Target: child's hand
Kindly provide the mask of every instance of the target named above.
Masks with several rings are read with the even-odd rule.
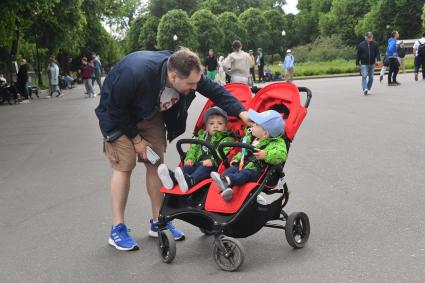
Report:
[[[231,160],[230,165],[235,166],[236,166],[240,163],[236,160]]]
[[[260,160],[264,160],[265,159],[266,153],[264,150],[256,149],[254,153],[253,153],[256,158],[256,159]]]
[[[185,166],[193,166],[193,161],[191,160],[186,160],[184,163]]]
[[[213,162],[209,159],[202,161],[202,165],[206,167],[212,167],[213,166]]]

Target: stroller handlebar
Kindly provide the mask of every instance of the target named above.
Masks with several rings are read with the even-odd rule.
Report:
[[[249,144],[240,142],[223,142],[225,143],[221,143],[217,148],[217,150],[220,156],[225,156],[224,152],[224,148],[227,147],[238,147],[245,148],[251,151],[251,152],[255,152],[256,148],[253,146]],[[231,167],[227,158],[224,158],[222,159],[225,167],[227,168]]]
[[[305,103],[304,106],[305,108],[309,108],[308,107],[310,103],[311,97],[312,99],[312,94],[311,90],[305,87],[298,87],[299,92],[305,92],[307,94],[307,98]]]
[[[219,160],[222,159],[218,156],[216,151],[212,145],[204,141],[196,139],[181,139],[177,141],[176,146],[178,152],[180,156],[180,160],[184,163],[185,152],[183,150],[181,145],[184,144],[196,144],[207,147],[215,160]]]

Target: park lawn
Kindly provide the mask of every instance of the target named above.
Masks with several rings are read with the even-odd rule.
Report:
[[[339,60],[328,61],[324,62],[309,62],[295,63],[295,77],[323,76],[333,75],[350,74],[358,74],[359,71],[355,65],[355,60],[343,60],[339,59]],[[284,68],[278,63],[273,64],[275,65],[270,66],[273,74],[278,71],[284,74]],[[413,57],[408,56],[410,57],[406,57],[406,70],[410,70],[413,69]]]

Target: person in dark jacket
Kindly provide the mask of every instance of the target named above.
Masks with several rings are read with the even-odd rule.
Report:
[[[356,65],[360,67],[362,78],[362,90],[364,95],[370,94],[373,82],[374,71],[375,67],[375,63],[380,60],[379,47],[377,43],[373,39],[373,33],[368,31],[365,35],[365,40],[358,45],[356,61]]]
[[[105,79],[102,87],[100,102],[95,111],[98,118],[101,131],[104,138],[104,149],[113,170],[111,185],[112,211],[112,227],[108,243],[120,250],[132,250],[137,248],[137,244],[127,231],[124,221],[124,213],[130,186],[130,178],[132,171],[135,167],[137,155],[146,165],[146,184],[152,207],[152,216],[149,235],[153,237],[158,237],[158,227],[157,220],[163,197],[160,188],[161,182],[157,173],[157,165],[164,163],[164,154],[166,146],[166,138],[170,141],[185,132],[188,108],[195,97],[195,91],[208,98],[230,115],[240,117],[245,123],[249,123],[248,114],[240,102],[221,86],[202,75],[201,64],[198,56],[188,49],[183,48],[173,54],[169,51],[140,51],[129,54],[114,66]],[[184,240],[184,234],[176,228],[169,221],[167,228],[176,240]],[[152,164],[148,161],[147,147],[152,149],[160,158],[159,162]]]
[[[205,67],[207,70],[207,77],[211,79],[211,80],[215,80],[216,74],[217,76],[218,63],[217,59],[214,53],[213,49],[210,49],[208,53],[208,55],[205,61]]]
[[[23,100],[19,103],[27,103],[29,102],[28,83],[28,70],[27,63],[25,59],[21,59],[20,61],[20,65],[17,76],[18,89],[19,93],[23,96]]]
[[[406,49],[403,41],[401,41],[399,45],[398,44],[397,49],[399,61],[401,68],[402,73],[405,73],[405,63],[406,57],[405,59],[406,53]]]
[[[259,82],[263,82],[265,81],[264,72],[265,56],[263,52],[262,48],[258,48],[257,50],[258,54],[257,56],[256,63],[258,67],[258,80]]]

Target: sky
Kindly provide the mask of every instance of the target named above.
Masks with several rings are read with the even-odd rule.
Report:
[[[296,8],[298,1],[299,0],[286,0],[286,4],[287,3],[284,7],[284,9],[285,13],[289,14],[289,13],[293,14],[297,14],[299,12],[297,8]]]

